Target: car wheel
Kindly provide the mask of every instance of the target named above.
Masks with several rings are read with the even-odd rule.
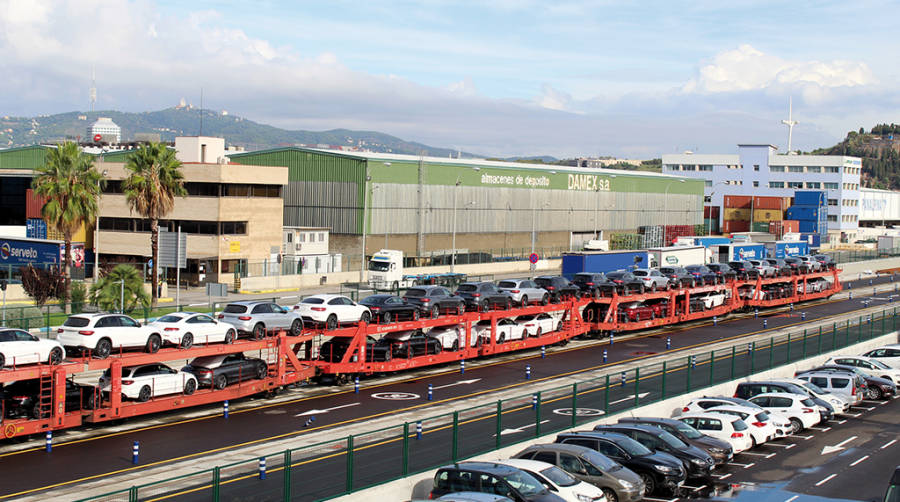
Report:
[[[326,320],[326,329],[331,330],[337,329],[338,325],[338,323],[337,316],[334,314],[330,314]]]
[[[657,287],[655,282],[654,281],[651,285],[651,292],[655,292],[657,291]]]
[[[690,287],[692,288],[696,287],[696,279],[691,279],[690,283]]]
[[[51,349],[48,359],[48,363],[51,365],[56,365],[61,363],[63,359],[63,350],[58,347]],[[0,367],[3,367],[3,362],[4,361],[0,360]]]
[[[613,490],[609,488],[603,488],[601,489],[604,495],[607,502],[618,502],[618,498],[616,492]]]
[[[5,365],[5,356],[2,354],[0,354],[0,369],[2,369]]]
[[[227,344],[231,344],[235,341],[236,333],[234,329],[228,329],[228,330],[225,335],[224,343]]]
[[[877,386],[870,386],[866,393],[866,398],[870,400],[881,400],[883,396],[882,390]]]
[[[144,385],[139,392],[137,399],[140,402],[144,402],[148,401],[152,396],[152,391],[149,385]]]
[[[528,306],[528,299],[527,295],[523,295],[521,298],[520,305],[521,307],[525,307]]]
[[[227,385],[227,379],[224,373],[216,376],[213,382],[213,387],[218,390],[224,389]]]
[[[192,395],[196,391],[197,385],[197,381],[194,379],[190,379],[185,382],[183,390],[184,395]]]
[[[454,340],[451,346],[451,350],[454,351],[458,351],[459,349],[459,343],[458,339],[456,340]]]
[[[593,298],[595,299],[599,299],[600,295],[600,293],[599,288],[594,288],[591,293]]]
[[[438,305],[434,305],[431,309],[431,317],[434,318],[438,318],[440,315],[440,309]]]
[[[419,314],[418,309],[414,309],[412,312],[412,320],[414,321],[418,321],[419,319]]]
[[[656,485],[655,480],[651,474],[645,473],[639,473],[640,477],[644,483],[644,495],[647,496],[651,495],[656,489]]]
[[[381,317],[382,323],[389,324],[392,322],[392,316],[390,312],[384,312]]]
[[[791,418],[790,420],[791,424],[791,434],[797,434],[803,430],[803,425],[801,421],[799,419],[795,418]]]
[[[256,379],[263,379],[267,377],[268,375],[268,369],[265,363],[262,363],[258,366],[256,374]]]
[[[361,314],[360,321],[364,324],[369,324],[371,320],[371,313],[367,311],[365,311]]]
[[[43,418],[43,414],[41,410],[41,407],[39,402],[35,402],[33,405],[31,412],[31,417],[35,419],[39,419]]]
[[[182,349],[190,349],[193,345],[193,336],[191,333],[187,333],[182,337],[180,347]]]
[[[541,301],[541,305],[545,306],[548,305],[549,301],[549,295],[546,295],[546,294],[542,297]]]
[[[457,315],[463,315],[465,312],[465,307],[463,304],[459,304],[457,308]]]
[[[303,329],[303,321],[300,319],[296,319],[291,323],[290,334],[293,336],[301,336]]]
[[[512,300],[508,298],[507,298],[505,302],[505,310],[511,310],[512,306]]]
[[[109,339],[104,338],[99,341],[98,342],[95,348],[94,353],[95,356],[101,359],[107,358],[110,354],[112,349],[112,345]]]
[[[157,353],[160,348],[161,344],[161,340],[160,336],[156,334],[152,334],[148,339],[145,348],[146,352],[151,353]]]
[[[536,333],[535,332],[535,337],[539,338],[542,334],[542,328],[540,327],[538,327]]]
[[[504,343],[505,339],[505,335],[504,333],[500,333],[497,338],[497,343],[499,344]]]
[[[252,333],[254,340],[262,340],[266,335],[266,329],[263,323],[259,323],[254,326]]]

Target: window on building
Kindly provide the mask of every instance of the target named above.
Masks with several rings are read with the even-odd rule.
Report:
[[[312,242],[316,242],[316,234],[314,233],[309,233],[309,242],[314,243]]]
[[[695,165],[682,165],[682,170],[687,171],[695,171],[697,170],[697,166]]]
[[[301,232],[299,233],[298,234],[298,242],[302,243],[306,241],[306,234],[302,232]]]
[[[699,167],[699,171],[706,171],[710,172],[713,171],[713,166],[711,165],[700,165]]]
[[[185,188],[189,196],[194,196],[219,197],[219,184],[213,183],[185,183]]]
[[[828,215],[827,217],[827,221],[832,222],[837,222],[837,215]]]
[[[712,180],[705,180],[704,183],[705,187],[711,187],[713,184]]]
[[[785,167],[783,166],[770,166],[770,172],[785,172]]]
[[[819,182],[806,182],[806,188],[811,189],[817,189],[821,188],[821,183]]]
[[[669,171],[673,171],[677,170],[677,166],[675,165],[670,165],[666,164],[665,166],[664,164],[664,170]]]
[[[325,240],[325,233],[319,233],[319,242],[324,242]]]
[[[246,230],[247,222],[221,222],[222,229],[221,234],[230,235],[244,235],[248,232]],[[289,238],[288,242],[290,242],[290,238],[291,234],[288,234]]]
[[[105,188],[103,192],[108,194],[119,193],[123,193],[122,185],[122,181],[118,180],[108,180]]]
[[[288,232],[286,235],[286,240],[288,243],[292,243],[293,237],[293,232]]]
[[[789,181],[787,184],[787,188],[798,189],[802,189],[803,187],[803,182],[797,182]]]
[[[840,171],[840,167],[832,166],[825,166],[825,173],[839,173]]]
[[[231,197],[245,197],[249,196],[250,186],[242,184],[225,184],[224,186],[225,188],[224,195]]]
[[[804,166],[789,166],[788,168],[788,172],[793,173],[803,173],[804,171]]]
[[[753,187],[759,187],[759,181],[753,181]]]
[[[758,164],[754,164],[754,171],[758,171],[760,170],[760,166]]]
[[[822,170],[821,166],[808,166],[807,168],[807,172],[810,173],[820,173],[823,171]]]
[[[770,181],[769,184],[769,188],[784,188],[784,182],[780,181]]]
[[[837,183],[833,183],[825,182],[823,185],[825,189],[837,189],[839,188],[839,184]]]
[[[730,165],[729,164],[728,169],[741,169],[744,167],[741,165]]]
[[[838,200],[836,199],[828,199],[828,205],[831,206],[837,206],[838,204]]]

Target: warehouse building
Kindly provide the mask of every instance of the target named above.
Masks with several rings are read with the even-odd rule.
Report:
[[[363,230],[367,234],[366,255],[383,248],[403,250],[406,256],[429,257],[449,255],[455,233],[457,253],[490,253],[496,257],[531,250],[533,230],[537,250],[549,253],[579,248],[598,233],[632,232],[646,225],[702,225],[703,181],[648,172],[425,157],[392,154],[334,151],[290,147],[228,155],[232,163],[251,165],[286,166],[290,176],[284,192],[284,227],[330,227],[331,251],[359,257]],[[345,262],[345,271],[359,265]]]
[[[785,197],[791,197],[795,190],[823,190],[827,192],[828,216],[828,240],[832,243],[853,241],[856,237],[859,221],[861,159],[857,157],[841,156],[777,154],[774,145],[743,144],[738,146],[738,154],[670,154],[662,156],[663,173],[704,180],[706,201],[713,207],[722,207],[725,196],[735,195]]]

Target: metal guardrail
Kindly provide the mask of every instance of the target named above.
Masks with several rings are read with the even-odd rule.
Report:
[[[255,459],[218,466],[184,475],[85,498],[78,502],[158,500],[213,500],[245,498],[327,500],[521,442],[527,439],[571,428],[606,415],[623,413],[635,408],[829,352],[896,331],[898,315],[897,308],[888,308],[823,328],[798,331],[771,337],[766,341],[735,344],[723,349],[671,359],[502,400],[346,437],[264,455]]]

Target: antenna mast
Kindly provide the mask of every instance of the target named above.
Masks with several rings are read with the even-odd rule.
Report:
[[[792,149],[792,128],[799,123],[796,121],[792,120],[792,97],[789,97],[789,118],[786,120],[782,120],[781,123],[788,126],[789,130],[789,134],[787,148],[787,152],[790,153]]]
[[[91,86],[89,91],[90,107],[90,112],[94,112],[97,96],[97,92],[95,82],[95,71],[92,65],[92,79]]]
[[[203,90],[201,86],[200,93],[200,105],[199,109],[200,113],[200,127],[199,136],[202,136],[203,111]]]

